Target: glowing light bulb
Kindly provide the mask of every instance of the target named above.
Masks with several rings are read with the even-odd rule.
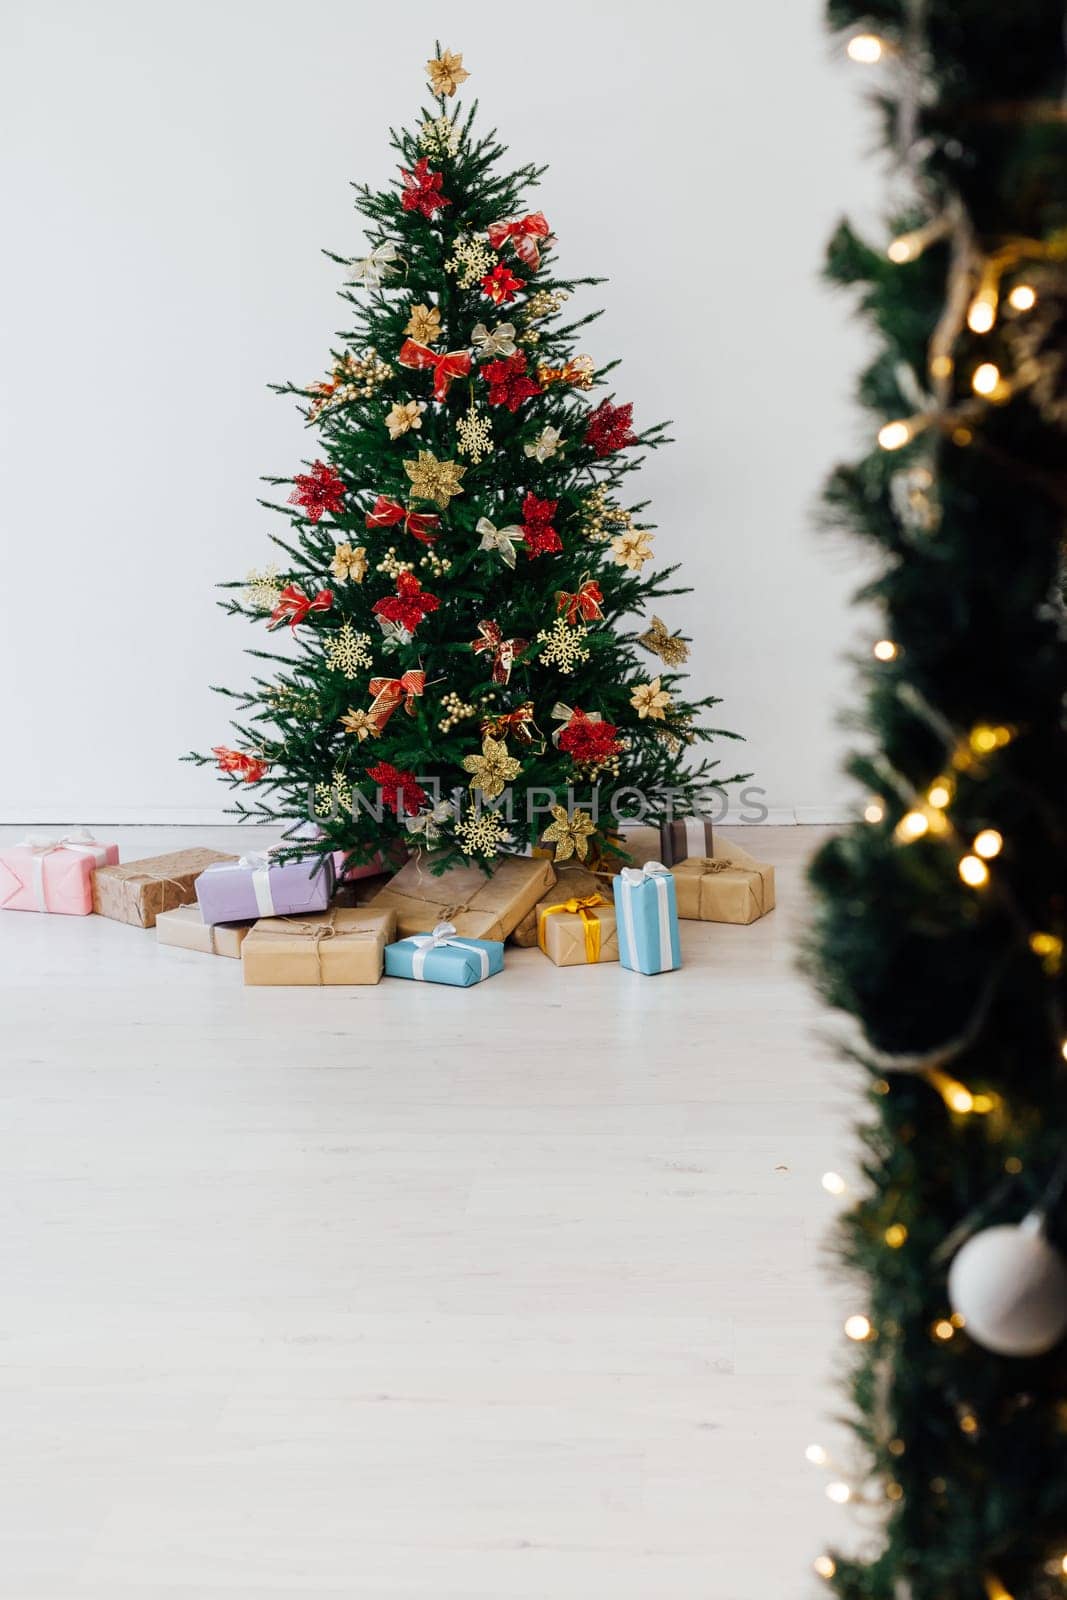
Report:
[[[827,1555],[821,1555],[813,1562],[813,1569],[817,1576],[827,1580],[831,1579],[836,1573],[836,1563]]]
[[[970,731],[969,742],[972,750],[979,755],[987,754],[1010,743],[1013,737],[1013,730],[1003,725],[978,724]]]
[[[1064,1059],[1067,1060],[1067,1038],[1061,1043],[1061,1053]]]
[[[906,1242],[908,1237],[908,1229],[902,1224],[896,1223],[886,1228],[884,1235],[884,1240],[888,1247],[895,1249],[901,1248]]]
[[[899,653],[899,648],[894,641],[887,639],[880,639],[872,647],[872,652],[876,659],[883,662],[889,662],[895,659]]]
[[[967,324],[973,332],[980,335],[990,332],[996,320],[996,298],[988,294],[981,294],[972,301],[967,314]]]
[[[1067,1576],[1067,1553],[1062,1558],[1060,1563],[1062,1572]]]
[[[884,806],[880,800],[872,799],[866,806],[863,813],[864,819],[869,824],[878,824],[884,819],[885,813]]]
[[[1017,311],[1023,312],[1032,309],[1037,300],[1037,295],[1035,290],[1031,285],[1023,283],[1015,286],[1011,291],[1008,297],[1009,304]]]
[[[988,828],[980,831],[976,836],[973,842],[973,849],[976,854],[985,860],[993,859],[999,854],[1003,846],[1003,837],[996,829]]]
[[[886,52],[885,42],[875,34],[861,33],[853,36],[847,43],[846,52],[849,58],[858,64],[869,65],[877,64],[883,57]]]
[[[825,1466],[829,1459],[827,1451],[821,1445],[813,1444],[807,1447],[805,1451],[805,1456],[808,1462],[816,1466]]]
[[[923,812],[913,810],[906,813],[900,820],[895,830],[896,836],[904,842],[911,842],[924,836],[929,831],[929,819]]]
[[[999,1103],[997,1097],[988,1093],[978,1093],[973,1096],[972,1109],[976,1115],[984,1115],[993,1111]]]
[[[903,420],[896,420],[885,424],[878,433],[878,442],[881,447],[888,451],[898,450],[908,444],[913,436],[912,424]]]
[[[930,1069],[927,1074],[929,1082],[940,1094],[946,1106],[952,1111],[958,1114],[968,1114],[974,1110],[974,1097],[966,1086],[938,1069]]]
[[[960,1416],[959,1425],[962,1432],[968,1435],[975,1435],[979,1430],[979,1425],[978,1420],[973,1412],[966,1411]]]
[[[836,1196],[844,1193],[847,1186],[841,1175],[833,1171],[824,1172],[821,1180],[822,1186],[828,1193]]]
[[[929,369],[932,377],[941,379],[950,377],[954,370],[954,363],[952,357],[946,354],[939,354],[931,359]]]
[[[903,1499],[904,1492],[902,1486],[898,1483],[894,1481],[890,1481],[887,1485],[885,1490],[886,1498],[893,1502],[897,1502]]]
[[[994,394],[1000,384],[1001,376],[999,368],[993,362],[986,362],[978,366],[972,377],[972,387],[975,393],[981,396],[990,396]]]
[[[953,798],[954,786],[948,777],[937,778],[931,786],[927,794],[928,803],[939,810],[947,807]]]
[[[947,1319],[940,1319],[934,1323],[932,1330],[934,1337],[940,1341],[945,1342],[951,1340],[954,1336],[956,1331],[951,1321]]]
[[[985,864],[977,855],[966,855],[960,861],[958,867],[959,876],[965,884],[973,888],[982,888],[989,882],[989,871]]]
[[[828,1498],[836,1504],[842,1505],[848,1503],[851,1498],[852,1492],[848,1484],[841,1481],[834,1481],[827,1486],[825,1491]]]
[[[985,1578],[985,1587],[988,1600],[1015,1600],[1012,1595],[997,1577],[990,1575]]]
[[[863,1342],[871,1336],[872,1328],[870,1321],[864,1314],[854,1314],[847,1319],[844,1325],[844,1331],[847,1337],[856,1342]]]

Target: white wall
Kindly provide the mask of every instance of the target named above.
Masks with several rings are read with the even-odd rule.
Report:
[[[264,385],[322,374],[332,333],[342,322],[338,272],[318,248],[358,253],[361,238],[347,188],[350,178],[381,185],[394,172],[386,128],[415,118],[434,35],[465,53],[473,90],[518,157],[552,164],[538,197],[560,239],[565,270],[611,274],[588,346],[597,357],[623,356],[619,385],[643,423],[672,416],[678,443],[645,469],[664,559],[682,559],[696,593],[668,608],[669,620],[696,634],[695,686],[724,696],[720,719],[749,738],[740,756],[775,806],[815,821],[844,799],[834,715],[851,696],[841,657],[857,626],[844,607],[856,571],[811,531],[811,508],[822,472],[859,437],[847,397],[862,338],[817,279],[824,241],[838,214],[867,200],[872,184],[854,72],[831,59],[816,0],[766,0],[760,5],[631,0],[602,5],[283,0],[10,0],[0,89],[6,238],[0,257],[4,599],[0,641],[5,755],[0,820],[192,820],[212,815],[225,799],[212,775],[177,763],[179,753],[226,737],[225,706],[206,686],[244,680],[243,646],[263,639],[215,609],[214,583],[268,560],[271,518],[256,505],[260,473],[289,473],[309,448],[298,415]]]

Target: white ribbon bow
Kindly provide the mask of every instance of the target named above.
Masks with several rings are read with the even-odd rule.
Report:
[[[619,899],[631,958],[637,965],[637,942],[632,900],[634,890],[646,883],[654,883],[657,897],[659,944],[659,971],[671,970],[674,964],[671,934],[670,906],[666,881],[672,877],[669,869],[660,861],[649,861],[641,868],[623,868],[619,876],[624,887]]]
[[[653,879],[659,875],[670,875],[669,869],[662,863],[657,861],[649,861],[641,868],[623,868],[620,875],[624,881],[632,885],[638,885],[647,879]]]
[[[509,357],[516,353],[515,326],[509,322],[499,323],[493,330],[488,329],[484,323],[477,324],[472,333],[472,341],[480,358],[485,361],[491,356],[500,356]]]
[[[38,910],[45,913],[48,909],[44,881],[44,858],[54,852],[66,849],[82,855],[93,855],[97,867],[102,866],[106,862],[107,847],[98,843],[88,830],[80,826],[69,833],[59,837],[31,833],[18,846],[29,850],[33,858],[34,880],[34,894]]]
[[[395,264],[400,258],[397,248],[392,242],[386,241],[373,249],[367,257],[357,259],[351,263],[351,276],[353,281],[361,281],[371,288],[378,288],[385,277],[393,275],[397,269]]]
[[[432,950],[444,946],[450,946],[466,950],[479,958],[481,979],[487,979],[489,972],[489,954],[480,947],[455,938],[456,926],[450,922],[441,922],[434,927],[431,934],[411,936],[404,941],[415,946],[412,969],[413,978],[424,981],[426,961]]]
[[[516,546],[524,541],[523,529],[515,524],[499,529],[486,517],[481,517],[476,525],[476,532],[481,535],[480,550],[498,552],[508,567],[514,569],[516,564]]]

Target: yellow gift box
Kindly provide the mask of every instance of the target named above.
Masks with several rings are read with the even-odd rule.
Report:
[[[241,950],[245,986],[312,986],[375,985],[383,974],[385,945],[396,938],[396,917],[391,910],[337,907],[322,913],[258,920],[244,939]]]
[[[775,908],[775,881],[774,866],[757,861],[739,846],[723,844],[713,857],[696,857],[680,863],[671,869],[675,880],[678,914],[681,919],[720,922],[748,925]]]
[[[598,893],[582,897],[575,897],[556,903],[542,903],[537,907],[538,939],[541,950],[558,966],[590,964],[619,960],[615,906]]]

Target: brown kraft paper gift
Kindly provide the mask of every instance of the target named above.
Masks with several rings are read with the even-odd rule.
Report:
[[[145,928],[154,927],[158,913],[196,902],[195,880],[209,865],[237,860],[236,856],[204,848],[190,848],[165,855],[96,869],[93,875],[93,912],[122,922]]]
[[[201,952],[239,959],[243,940],[254,923],[249,921],[215,925],[205,924],[197,905],[189,905],[158,913],[156,920],[157,939],[159,943]]]
[[[675,879],[678,913],[681,919],[721,922],[748,925],[775,908],[775,878],[773,865],[758,862],[739,846],[721,843],[714,858],[694,858],[678,864],[671,870]]]
[[[612,895],[611,878],[608,874],[597,876],[582,864],[569,861],[556,866],[556,883],[549,898],[552,902],[572,898],[582,898],[598,893],[610,901]],[[529,911],[516,926],[510,937],[513,944],[521,948],[532,948],[539,944],[538,922],[539,904]],[[550,902],[542,896],[544,903]]]
[[[337,907],[325,912],[287,918],[264,918],[255,923],[242,944],[243,981],[248,986],[313,986],[376,985],[383,974],[385,945],[396,939],[396,920],[391,910]]]
[[[574,903],[571,896],[564,897],[560,892],[561,884],[537,909],[539,928],[543,926],[542,950],[556,966],[591,964],[590,945],[598,950],[595,963],[617,962],[619,958],[615,905],[597,890],[589,897],[604,900],[603,904],[571,911],[550,909],[557,905]],[[592,940],[587,939],[586,922],[591,919],[600,931]]]
[[[372,906],[396,910],[398,938],[429,932],[440,922],[453,922],[460,937],[504,940],[556,881],[555,870],[547,860],[505,855],[498,859],[489,877],[478,867],[456,866],[435,877],[432,873],[432,858],[415,856],[374,899]]]

